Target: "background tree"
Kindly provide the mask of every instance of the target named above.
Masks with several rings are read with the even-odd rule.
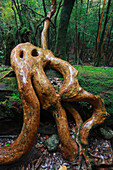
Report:
[[[73,7],[75,0],[64,0],[64,1],[61,13],[59,26],[58,31],[58,35],[56,45],[56,54],[62,58],[62,59],[66,59],[66,37],[69,21],[70,17]]]
[[[104,12],[104,9],[106,1],[107,0],[104,0],[102,11],[101,17],[99,21],[98,32],[97,38],[96,51],[95,58],[98,58],[96,59],[95,60],[95,65],[97,65],[98,66],[100,62],[102,53],[102,48],[101,50],[103,42],[104,41],[105,33],[107,25],[108,24],[109,25],[108,28],[108,30],[110,26],[108,23],[110,19],[110,24],[111,24],[112,15],[110,18],[109,12],[111,3],[111,0],[108,0],[107,7],[106,11],[105,18],[103,26],[102,32],[101,34],[101,29]],[[108,34],[108,31],[107,32]]]

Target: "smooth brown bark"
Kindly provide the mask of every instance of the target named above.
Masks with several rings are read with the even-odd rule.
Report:
[[[19,92],[22,100],[24,112],[24,120],[23,127],[19,136],[14,143],[6,147],[0,148],[0,164],[9,163],[17,160],[24,154],[29,151],[34,141],[36,133],[37,133],[40,119],[40,102],[43,109],[47,110],[47,109],[51,111],[56,121],[59,136],[62,143],[62,149],[64,158],[74,161],[78,153],[78,149],[79,137],[81,140],[81,144],[88,145],[88,137],[91,129],[95,126],[100,124],[104,122],[104,121],[109,115],[105,110],[104,104],[100,97],[92,94],[82,89],[78,82],[77,75],[78,77],[78,71],[72,66],[67,62],[55,57],[54,56],[51,51],[39,48],[29,43],[23,43],[25,44],[20,44],[14,48],[11,54],[11,64],[16,74],[18,85]],[[69,105],[67,109],[71,112],[76,122],[77,134],[77,140],[75,141],[72,139],[69,133],[67,118],[65,109],[61,106],[61,101],[73,102],[74,101],[78,102],[83,101],[91,103],[93,105],[94,109],[92,116],[86,121],[82,124],[82,120],[78,112],[72,109]],[[64,78],[63,84],[60,89],[59,94],[57,94],[55,90],[46,76],[44,70],[45,65],[49,65],[56,70],[62,74]]]
[[[53,16],[56,10],[56,0],[52,0],[52,3],[51,8],[47,15],[47,19],[45,20],[43,30],[41,34],[41,48],[46,49],[48,49],[47,44],[47,34],[50,22],[51,17]]]

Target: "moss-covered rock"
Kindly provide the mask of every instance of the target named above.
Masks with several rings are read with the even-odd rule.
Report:
[[[47,139],[46,139],[45,143],[47,148],[49,151],[53,151],[57,149],[59,142],[59,136],[57,134],[53,134],[52,136]]]
[[[12,68],[10,67],[9,67],[4,66],[0,67],[0,101],[4,101],[7,97],[8,96],[9,96],[13,93],[18,91],[17,83],[16,78],[14,74],[14,72],[12,72]],[[3,78],[2,77],[8,74],[9,72],[10,74],[9,73],[8,78],[7,76]]]
[[[18,92],[18,88],[15,74],[14,73],[13,71],[12,73],[12,69],[13,68],[9,67],[2,65],[4,66],[0,67],[0,118],[7,117],[7,116],[10,117],[14,117],[19,113],[20,113],[22,109],[21,108],[21,100]],[[1,77],[8,74],[9,75],[3,78]]]
[[[79,66],[75,66],[75,67],[79,72],[79,74],[78,79],[80,84],[83,88],[89,92],[94,93],[92,94],[100,95],[102,98],[104,100],[107,112],[113,117],[113,68],[111,67],[101,67],[85,66],[83,67]],[[113,119],[111,120],[112,121],[113,121]]]
[[[105,128],[101,127],[100,130],[101,133],[105,139],[109,139],[113,138],[113,130],[112,129],[108,127],[103,127]]]

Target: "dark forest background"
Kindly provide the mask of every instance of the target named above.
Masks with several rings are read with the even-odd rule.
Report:
[[[50,27],[48,33],[48,46],[50,50],[52,50],[55,55],[56,56],[68,61],[72,64],[90,65],[97,66],[113,66],[113,0],[57,0],[57,8],[55,14],[50,22]],[[10,54],[12,49],[19,43],[28,42],[28,41],[35,45],[40,47],[40,40],[41,32],[43,27],[43,23],[46,17],[45,17],[50,8],[51,2],[50,0],[2,0],[0,3],[0,64],[10,65]]]

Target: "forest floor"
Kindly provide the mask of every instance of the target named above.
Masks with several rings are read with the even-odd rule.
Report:
[[[59,168],[64,167],[68,169],[69,170],[79,170],[79,166],[76,164],[71,163],[63,159],[61,151],[61,142],[59,142],[59,144],[56,150],[52,151],[48,151],[46,144],[46,140],[53,134],[51,133],[55,133],[56,128],[52,122],[51,122],[45,121],[47,122],[43,122],[43,127],[41,124],[41,134],[40,132],[40,128],[39,131],[37,134],[34,146],[31,151],[30,154],[30,158],[28,155],[27,160],[27,162],[25,158],[25,160],[13,165],[4,166],[0,167],[0,170],[4,169],[5,170],[44,170],[42,169],[49,170],[59,170]],[[113,155],[112,144],[111,140],[105,139],[104,139],[99,130],[99,128],[92,131],[90,136],[89,139],[89,153],[97,157],[99,157],[99,159],[95,158],[98,161],[103,164],[108,164],[112,162],[113,162]],[[18,134],[16,135],[10,134],[12,135],[6,134],[8,135],[0,135],[0,148],[8,145],[14,142],[18,136]],[[69,128],[70,134],[74,140],[75,127],[75,123],[70,117],[69,124]],[[95,167],[92,169],[97,170],[109,170],[113,169],[113,166],[101,166],[99,167]],[[83,160],[81,165],[81,169],[87,169],[85,160]],[[17,133],[15,131],[15,129],[13,125],[14,130],[13,134]],[[48,127],[52,127],[52,130],[51,132],[50,128]],[[62,169],[60,170],[64,170],[66,169]]]
[[[48,115],[43,112],[42,114],[41,112],[41,121],[42,125],[40,124],[41,128],[39,128],[39,132],[37,134],[36,138],[35,143],[30,153],[27,158],[23,161],[23,160],[18,163],[17,164],[0,167],[0,170],[4,169],[5,170],[37,170],[35,169],[41,170],[45,169],[46,170],[59,170],[59,168],[66,168],[61,170],[69,169],[70,170],[79,169],[79,165],[73,164],[63,159],[61,151],[61,142],[59,142],[59,144],[56,150],[54,151],[48,151],[46,144],[46,140],[54,134],[57,134],[55,123],[55,122],[52,118],[52,116],[50,120],[50,115]],[[112,104],[110,100],[112,99],[112,91],[110,91],[113,87],[113,82],[112,78],[113,72],[112,68],[108,68],[104,67],[103,68],[85,67],[76,66],[76,67],[79,71],[80,72],[79,81],[82,87],[84,87],[87,91],[86,86],[90,92],[100,94],[103,98],[104,96],[107,103],[107,106],[111,107],[109,106]],[[113,164],[113,149],[112,151],[113,140],[111,139],[105,139],[105,138],[101,133],[101,127],[97,128],[90,132],[89,143],[89,153],[99,158],[98,160],[101,164],[102,162],[108,164],[112,162]],[[0,131],[0,147],[3,147],[8,145],[12,143],[17,138],[19,133],[21,129],[17,127],[17,123],[14,121],[10,122],[10,120],[3,123],[2,121],[1,125],[2,129]],[[56,90],[57,94],[58,92],[63,80],[63,78],[59,76],[57,78],[53,73],[49,72],[47,73],[49,78],[50,75],[49,79]],[[74,140],[75,136],[75,123],[72,117],[69,116],[68,123],[69,121],[69,128],[70,134]],[[100,167],[95,167],[92,169],[97,170],[109,170],[113,169],[113,166],[102,166]],[[85,159],[82,163],[81,168],[86,169]],[[86,106],[79,107],[84,111],[86,108],[86,113],[87,111]],[[52,132],[49,130],[52,129]],[[19,108],[14,108],[17,109]]]

